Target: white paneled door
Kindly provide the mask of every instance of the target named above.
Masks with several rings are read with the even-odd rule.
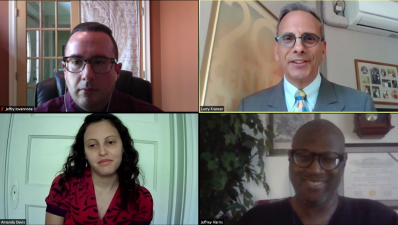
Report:
[[[6,219],[27,219],[28,224],[44,224],[45,218],[45,199],[48,195],[51,183],[64,164],[70,148],[79,129],[88,114],[13,114],[11,119],[8,142],[6,172]],[[140,165],[145,174],[145,181],[144,185],[152,194],[154,201],[154,217],[153,224],[164,224],[170,221],[170,213],[167,209],[168,203],[173,196],[170,195],[170,181],[174,179],[171,170],[171,145],[172,117],[168,114],[116,114],[129,129],[131,135],[135,142],[135,146],[140,155]]]

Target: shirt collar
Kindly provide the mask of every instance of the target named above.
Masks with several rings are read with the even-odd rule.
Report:
[[[86,111],[80,108],[73,100],[68,90],[65,96],[65,103],[68,110],[68,112],[86,112]],[[118,111],[119,93],[115,88],[112,93],[112,97],[110,103],[109,109],[108,112],[113,112]],[[105,110],[106,112],[107,107],[107,105]],[[62,106],[65,107],[65,105]]]
[[[321,77],[319,71],[316,77],[308,86],[303,89],[307,96],[307,103],[310,109],[310,112],[314,110],[318,95],[321,82]],[[286,76],[284,76],[284,84],[285,100],[288,111],[291,112],[293,108],[295,102],[295,98],[294,96],[296,92],[298,89],[289,82],[286,78]]]

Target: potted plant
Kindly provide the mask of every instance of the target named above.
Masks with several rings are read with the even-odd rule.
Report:
[[[258,114],[200,114],[200,146],[199,150],[200,154],[200,178],[200,198],[200,219],[213,219],[220,218],[224,219],[224,223],[236,223],[245,212],[253,206],[252,194],[249,191],[244,189],[243,183],[254,180],[257,185],[262,184],[268,195],[270,190],[266,181],[263,156],[273,146],[269,140],[274,136],[270,124],[265,129]],[[267,139],[261,138],[258,139],[250,135],[246,134],[243,130],[243,124],[253,131],[254,135],[260,134]],[[251,161],[256,155],[259,159],[257,165],[260,169],[260,173],[256,171]],[[256,151],[252,151],[255,147]]]

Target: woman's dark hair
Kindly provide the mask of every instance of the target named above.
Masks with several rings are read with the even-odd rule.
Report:
[[[115,40],[112,35],[112,30],[108,27],[107,26],[97,22],[86,22],[78,25],[74,28],[69,38],[65,48],[65,51],[66,53],[67,45],[71,36],[76,32],[82,32],[86,31],[91,32],[102,32],[107,34],[111,39],[114,46],[114,51],[116,60],[118,60],[118,49],[117,44]]]
[[[139,195],[138,191],[140,183],[138,178],[141,174],[138,164],[139,158],[139,153],[134,147],[134,143],[130,135],[127,127],[123,125],[120,119],[113,115],[108,113],[93,113],[85,118],[83,125],[80,128],[76,136],[69,155],[66,162],[63,166],[61,177],[59,183],[62,192],[64,191],[65,183],[74,177],[80,178],[84,176],[84,170],[89,166],[85,157],[84,146],[84,135],[88,126],[91,124],[103,121],[109,121],[118,131],[122,141],[123,147],[122,161],[117,171],[119,178],[119,187],[121,192],[122,208],[125,209],[130,199],[131,199],[134,204],[137,200]],[[133,190],[129,188],[133,186]]]

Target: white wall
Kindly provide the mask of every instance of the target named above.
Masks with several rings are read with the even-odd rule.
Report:
[[[324,24],[324,30],[327,46],[326,58],[321,68],[321,72],[324,73],[329,81],[345,86],[357,89],[354,59],[358,59],[381,62],[392,64],[398,64],[398,39],[353,31],[341,28],[335,28]],[[202,63],[203,54],[205,47],[212,2],[208,1],[200,1],[200,63]],[[260,1],[278,18],[280,9],[287,4],[295,1]],[[319,16],[321,7],[319,1],[303,1],[311,8],[315,8]],[[398,109],[398,106],[384,106],[376,105],[377,108],[389,108]]]
[[[326,62],[328,71],[327,72],[327,77],[329,81],[352,88],[357,89],[356,76],[354,60],[357,59],[380,62],[398,65],[398,39],[353,31],[329,26],[325,24],[324,28],[327,45]],[[388,106],[388,107],[376,105],[377,108],[391,108],[398,109],[398,106]]]
[[[262,185],[258,186],[254,181],[245,184],[244,187],[248,189],[253,196],[253,202],[260,200],[285,198],[290,196],[294,196],[294,191],[290,183],[288,175],[288,168],[289,164],[287,155],[285,156],[278,156],[268,157],[264,156],[266,180],[270,188],[270,193],[268,196]],[[328,120],[332,122],[341,129],[345,137],[346,143],[397,143],[398,131],[398,114],[391,114],[391,122],[394,127],[383,139],[359,139],[357,135],[353,133],[354,127],[354,114],[321,114],[319,118]],[[244,126],[244,131],[248,134],[254,136],[254,134],[248,129],[250,128]],[[268,121],[266,114],[260,114],[261,121]],[[257,165],[258,158],[254,158],[253,164]],[[259,133],[256,137],[260,138]]]
[[[344,134],[346,143],[397,143],[398,131],[398,114],[391,114],[391,122],[394,127],[384,138],[380,139],[361,139],[353,132],[354,128],[354,114],[321,114],[321,118],[328,120],[334,123],[338,127],[342,130],[343,134]]]

